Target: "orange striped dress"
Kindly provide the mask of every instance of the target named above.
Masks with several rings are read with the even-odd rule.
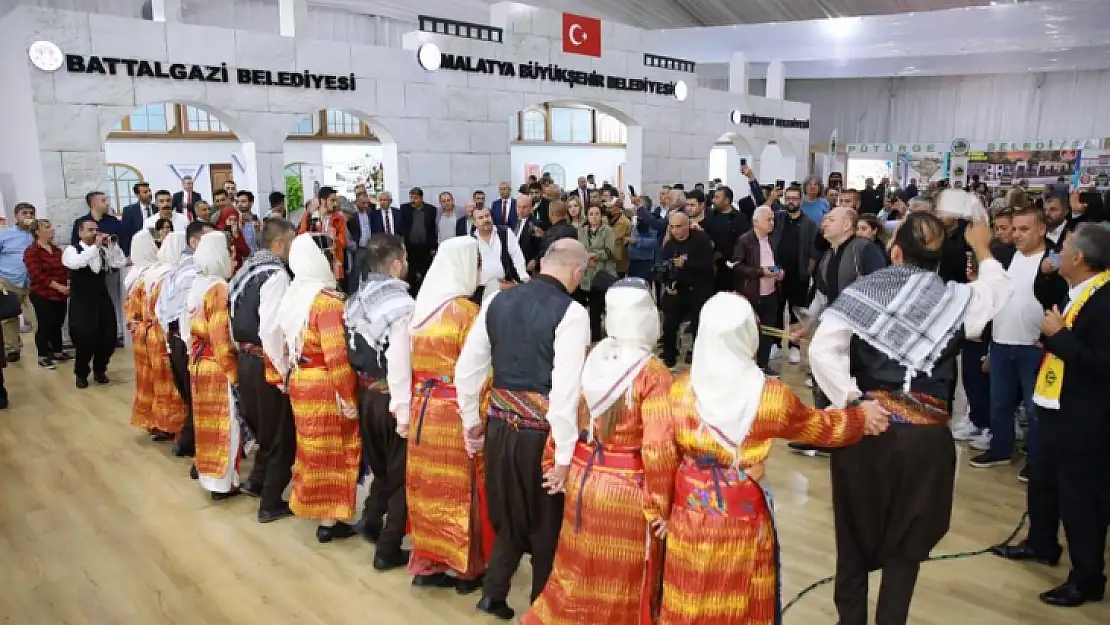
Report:
[[[239,423],[234,411],[229,386],[237,384],[237,355],[230,335],[227,284],[218,282],[205,293],[201,308],[190,315],[190,378],[192,394],[195,435],[195,464],[203,487],[213,492],[227,492],[238,485],[239,443]]]
[[[469,458],[465,450],[462,426],[453,379],[455,366],[464,342],[478,312],[478,305],[461,296],[448,302],[418,329],[411,332],[413,388],[407,450],[406,491],[413,547],[409,570],[413,575],[426,575],[453,570],[463,579],[471,579],[482,573],[491,550],[493,534],[484,500],[484,467],[481,457]]]
[[[600,443],[601,451],[597,453],[595,444],[579,441],[568,477],[563,520],[553,570],[544,590],[521,620],[524,625],[635,625],[652,623],[659,599],[659,583],[662,571],[662,542],[650,537],[649,522],[669,516],[675,471],[673,465],[660,456],[642,457],[641,448],[645,438],[664,439],[670,426],[669,394],[672,380],[668,368],[653,356],[632,384],[632,407],[628,407],[625,398],[619,399],[620,415],[612,433]],[[588,417],[583,409],[579,425],[585,430]]]
[[[186,417],[186,406],[173,380],[166,344],[166,336],[156,316],[156,303],[166,279],[162,279],[150,289],[150,296],[146,298],[146,317],[151,321],[145,336],[146,345],[150,366],[150,376],[153,387],[153,409],[156,430],[177,435],[183,427]]]
[[[361,443],[357,419],[348,419],[341,414],[336,395],[348,404],[355,405],[357,377],[348,360],[343,315],[345,302],[341,293],[328,290],[317,293],[313,302],[303,337],[303,346],[299,362],[290,375],[288,389],[294,416],[296,435],[296,453],[293,473],[290,506],[296,516],[307,519],[344,521],[354,516],[361,454]]]
[[[743,470],[764,463],[770,452],[773,439],[780,438],[825,447],[846,446],[858,441],[863,435],[864,415],[860,408],[820,411],[806,406],[784,383],[768,378],[754,425],[741,447],[737,470],[733,468],[734,453],[725,449],[701,427],[687,373],[676,379],[671,391],[672,423],[661,438],[645,438],[644,461],[668,465],[676,471],[674,502],[669,520],[660,625],[774,625],[781,609],[778,546],[772,511],[761,485],[747,477]]]
[[[145,287],[141,280],[130,291],[125,298],[123,310],[125,323],[129,324],[133,350],[135,377],[135,388],[130,421],[131,425],[153,432],[159,428],[154,409],[154,387],[151,372],[151,357],[145,338],[151,324],[156,324],[153,318],[146,315],[148,300]]]

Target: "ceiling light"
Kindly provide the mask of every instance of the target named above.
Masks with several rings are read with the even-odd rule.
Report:
[[[428,71],[436,71],[441,67],[442,55],[440,48],[434,43],[425,43],[418,48],[418,61],[421,67]]]
[[[845,38],[853,34],[858,28],[860,22],[860,18],[854,17],[845,17],[841,18],[831,18],[823,21],[824,30],[833,36],[839,38]]]

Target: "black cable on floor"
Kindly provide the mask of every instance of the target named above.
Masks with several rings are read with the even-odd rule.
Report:
[[[807,594],[816,589],[834,581],[835,576],[829,576],[818,580],[805,587],[799,592],[783,607],[783,614],[793,606]],[[927,559],[926,562],[959,559],[982,555],[989,553],[990,547],[975,551],[963,552],[933,556]],[[1028,519],[1028,512],[1024,512],[1016,527],[1007,539],[1001,544],[1009,544],[1016,538],[1023,528]]]

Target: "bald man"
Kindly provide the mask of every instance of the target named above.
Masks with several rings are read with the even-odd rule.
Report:
[[[564,488],[578,434],[577,409],[581,371],[591,336],[587,311],[569,295],[580,285],[589,258],[584,247],[576,239],[561,239],[551,243],[540,263],[540,271],[533,281],[496,293],[482,308],[466,340],[456,366],[455,380],[468,453],[484,452],[486,490],[490,517],[496,536],[477,610],[510,621],[516,613],[506,602],[512,578],[524,553],[531,554],[532,580],[530,596],[533,602],[544,588],[552,568],[562,517]],[[479,413],[479,397],[491,366],[493,377],[486,427]],[[541,465],[548,436],[555,442],[554,467],[545,474]]]
[[[692,228],[690,219],[684,212],[675,211],[668,218],[668,231],[659,259],[670,262],[671,268],[661,280],[663,287],[661,306],[664,315],[662,333],[663,340],[662,359],[669,368],[677,365],[678,351],[678,332],[683,321],[690,321],[691,334],[696,338],[698,319],[703,304],[712,294],[714,281],[712,240],[703,230]],[[687,364],[691,361],[692,349],[687,352]]]

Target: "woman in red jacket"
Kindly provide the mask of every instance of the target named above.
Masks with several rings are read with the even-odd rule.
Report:
[[[67,304],[69,293],[69,273],[62,262],[62,249],[53,244],[55,232],[50,220],[39,219],[32,222],[30,229],[34,242],[24,251],[24,262],[30,278],[30,300],[34,308],[38,323],[35,339],[38,356],[38,366],[54,370],[56,361],[65,361],[71,359],[62,349],[62,326],[66,318]]]

